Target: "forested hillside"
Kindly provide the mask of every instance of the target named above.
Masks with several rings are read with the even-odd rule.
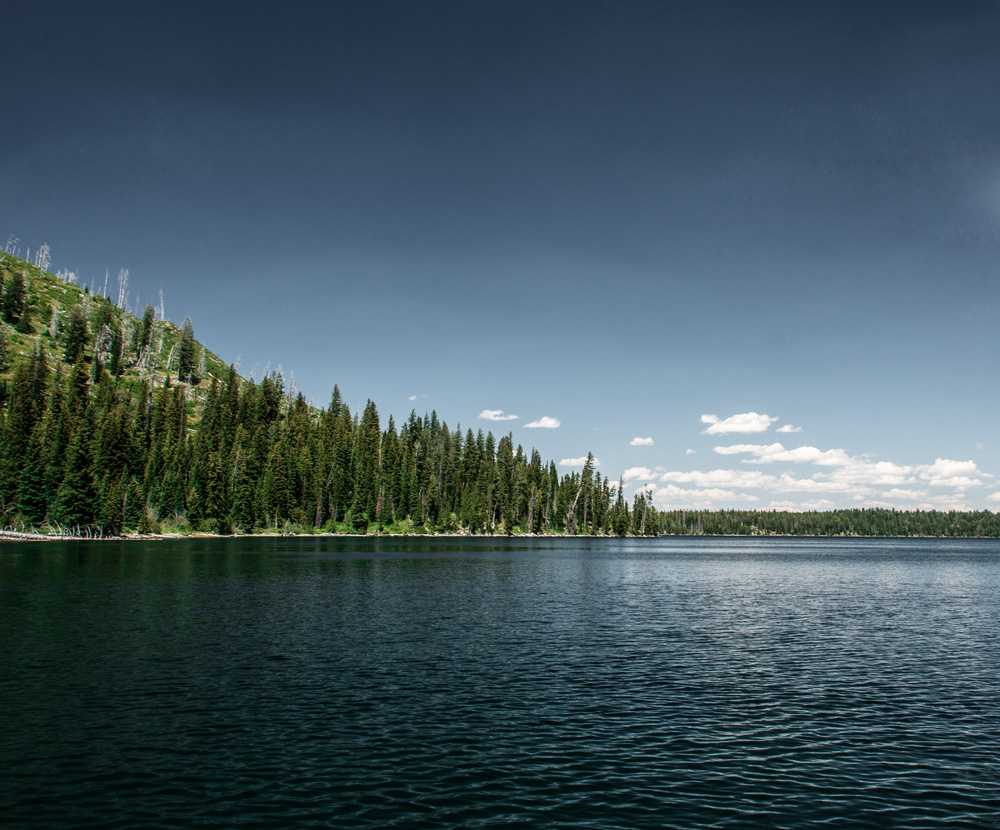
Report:
[[[559,477],[554,464],[514,444],[513,437],[451,430],[434,412],[383,425],[373,402],[352,414],[335,386],[328,408],[317,410],[286,390],[281,374],[271,373],[256,382],[225,366],[195,340],[189,320],[179,330],[148,305],[140,319],[127,312],[123,288],[117,302],[74,285],[70,275],[53,275],[8,253],[0,263],[3,326],[0,336],[0,490],[4,527],[111,534],[129,531],[194,530],[219,533],[267,531],[539,533],[659,533],[659,517],[643,493],[626,505],[620,491],[587,464],[583,472]]]
[[[163,306],[146,305],[139,317],[128,311],[127,271],[105,281],[98,292],[78,286],[72,273],[49,274],[44,246],[33,264],[5,252],[0,261],[0,528],[57,533],[116,535],[129,532],[207,532],[514,533],[734,535],[1000,536],[1000,516],[989,511],[967,513],[873,509],[802,513],[743,511],[657,511],[643,491],[626,502],[620,484],[601,477],[589,460],[582,472],[559,476],[555,464],[515,443],[512,436],[449,428],[434,412],[383,425],[374,402],[352,414],[336,386],[326,409],[312,408],[273,371],[258,380],[244,378],[196,341],[189,319],[179,328],[163,318]]]

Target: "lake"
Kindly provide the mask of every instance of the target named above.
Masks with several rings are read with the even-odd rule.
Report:
[[[457,827],[652,828],[675,827],[1000,827],[1000,540],[727,539],[267,539],[0,544],[0,816],[7,827]]]

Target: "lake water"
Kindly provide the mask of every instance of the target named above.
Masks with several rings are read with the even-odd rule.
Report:
[[[362,540],[299,539],[0,544],[0,824],[27,827],[529,827],[579,828],[746,827],[1000,827],[1000,540],[817,540],[702,539]]]

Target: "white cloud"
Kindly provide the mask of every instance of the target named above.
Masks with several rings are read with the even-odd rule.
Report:
[[[416,394],[409,396],[408,400],[413,401],[426,397],[426,394]]]
[[[804,502],[799,506],[804,510],[827,511],[835,508],[835,503],[827,499],[818,499],[815,500]]]
[[[822,450],[811,446],[801,446],[787,451],[780,442],[768,445],[754,444],[743,444],[715,447],[714,452],[725,455],[742,454],[752,454],[756,459],[744,459],[744,463],[758,463],[762,464],[776,462],[806,463],[810,462],[823,466],[838,466],[849,463],[851,459],[843,449]]]
[[[566,467],[583,467],[587,460],[587,456],[581,456],[583,457],[561,459],[558,463],[559,466]],[[592,463],[596,466],[600,465],[599,459],[594,458]]]
[[[764,500],[763,494],[770,495],[770,509],[827,510],[850,506],[948,510],[983,509],[1000,510],[1000,490],[995,476],[978,468],[976,461],[936,458],[933,463],[904,464],[876,459],[872,454],[851,455],[843,447],[826,449],[810,445],[788,447],[776,441],[772,443],[736,443],[713,447],[716,455],[742,457],[736,469],[672,470],[662,468],[634,467],[625,470],[624,479],[632,488],[653,489],[658,507],[719,509]],[[778,419],[765,415],[746,413],[723,420],[713,415],[703,415],[701,421],[708,425],[706,433],[765,431]],[[802,432],[800,427],[788,424],[775,431],[787,434]],[[768,471],[756,465],[778,465]],[[692,448],[684,453],[689,456],[696,454]],[[973,498],[966,494],[976,492],[981,494]]]
[[[861,483],[879,486],[896,486],[914,482],[913,467],[900,465],[890,462],[874,462],[866,458],[851,457],[848,463],[835,470],[831,475],[832,479],[849,483]]]
[[[692,455],[696,454],[696,450],[688,448],[685,452],[686,455]]]
[[[794,492],[814,493],[819,492],[844,494],[849,493],[857,494],[862,493],[866,495],[871,491],[864,489],[857,485],[846,482],[832,481],[827,478],[798,478],[786,473],[778,477],[774,484],[767,488],[775,492],[787,493]]]
[[[481,419],[492,421],[507,421],[519,419],[518,415],[505,413],[503,410],[489,410],[485,409],[477,415]]]
[[[922,466],[919,475],[921,479],[926,481],[932,486],[937,486],[961,488],[983,484],[981,478],[972,477],[985,475],[977,467],[974,461],[960,461],[938,458],[933,464]]]
[[[552,429],[559,428],[561,424],[560,420],[556,418],[548,416],[544,416],[541,418],[524,425],[524,428],[539,428]]]
[[[964,493],[956,493],[954,494],[941,494],[935,495],[915,505],[915,509],[926,510],[944,510],[967,511],[975,509],[966,502]]]
[[[650,485],[644,489],[653,491],[654,504],[661,509],[671,509],[677,507],[689,507],[709,509],[715,507],[720,503],[743,502],[755,502],[759,500],[756,496],[718,488],[694,489],[682,488],[672,484],[664,486]]]
[[[638,436],[633,438],[630,442],[630,446],[650,446],[654,445],[654,441],[652,437],[648,437],[644,438]]]
[[[891,500],[913,500],[924,499],[929,495],[929,491],[925,490],[908,490],[899,488],[895,488],[884,492],[880,495],[884,498]]]
[[[798,513],[809,511],[828,511],[836,508],[835,503],[827,499],[813,499],[815,500],[798,503],[790,501],[772,501],[768,506],[767,510],[784,511]]]
[[[702,423],[709,424],[708,428],[702,432],[710,435],[736,433],[745,434],[765,432],[778,418],[754,412],[749,413],[735,414],[723,420],[712,414],[703,414],[700,419]]]
[[[675,472],[665,472],[659,479],[664,482],[672,482],[680,484],[693,484],[699,487],[710,487],[763,488],[773,485],[776,480],[775,476],[765,474],[755,471],[718,469],[710,471]]]

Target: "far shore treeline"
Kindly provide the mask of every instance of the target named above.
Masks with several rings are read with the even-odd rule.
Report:
[[[108,279],[98,292],[77,285],[73,273],[46,273],[47,256],[33,265],[7,252],[0,259],[0,469],[1,528],[52,533],[200,532],[477,533],[508,534],[553,533],[613,535],[724,534],[1000,536],[998,514],[871,509],[805,513],[738,511],[657,511],[646,492],[626,501],[620,484],[601,477],[590,456],[582,471],[559,476],[555,464],[515,443],[512,436],[452,429],[434,412],[384,424],[373,401],[352,414],[336,385],[325,409],[312,407],[274,371],[259,380],[243,378],[197,342],[189,319],[179,328],[163,319],[162,308],[148,305],[139,317],[128,313],[127,271],[118,275],[117,302],[108,297]]]

